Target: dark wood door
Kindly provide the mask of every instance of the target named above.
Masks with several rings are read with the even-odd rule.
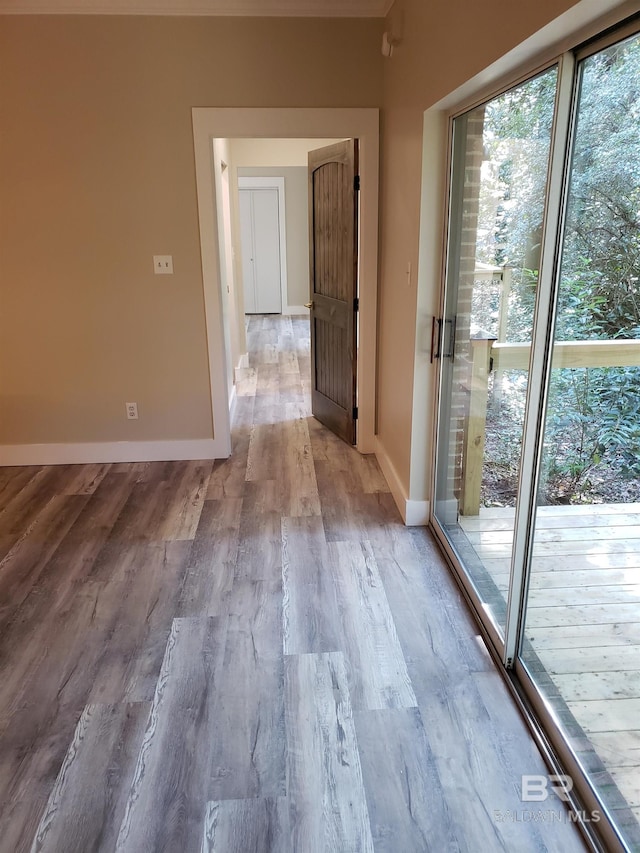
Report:
[[[357,275],[358,151],[358,140],[348,140],[309,153],[310,289],[312,412],[315,417],[348,443],[356,444]]]

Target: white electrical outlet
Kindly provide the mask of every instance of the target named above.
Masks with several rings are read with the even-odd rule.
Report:
[[[155,274],[173,274],[173,261],[171,255],[153,255],[154,271]]]
[[[136,402],[125,402],[127,417],[129,419],[138,419],[138,408]]]

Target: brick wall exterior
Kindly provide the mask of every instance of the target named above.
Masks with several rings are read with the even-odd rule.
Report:
[[[449,453],[449,475],[454,497],[460,498],[462,482],[462,456],[465,422],[469,406],[469,381],[471,368],[470,327],[476,258],[476,250],[483,148],[484,107],[479,107],[467,115],[467,132],[464,162],[464,185],[460,232],[458,288],[456,312],[456,339],[453,364]],[[456,251],[456,247],[451,247],[451,251]]]

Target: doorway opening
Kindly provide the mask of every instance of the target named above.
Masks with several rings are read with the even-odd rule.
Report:
[[[221,195],[222,204],[230,208],[219,212],[218,222],[231,221],[232,264],[221,266],[223,298],[234,303],[234,310],[224,312],[227,317],[278,315],[306,316],[305,338],[310,340],[305,381],[310,382],[311,414],[349,444],[355,444],[357,431],[358,247],[358,140],[299,139],[295,140],[216,139],[213,146],[220,151],[220,162],[231,162],[230,196]],[[236,382],[238,371],[245,371],[244,354],[232,349],[232,396],[239,393]],[[280,344],[286,353],[289,343],[280,336],[270,346]],[[242,334],[228,336],[239,341]],[[302,324],[294,326],[300,333]]]
[[[288,110],[195,108],[193,112],[194,142],[206,320],[211,384],[212,416],[215,442],[219,457],[230,455],[230,425],[235,397],[232,376],[234,367],[246,365],[246,330],[244,324],[244,301],[236,286],[235,308],[231,305],[232,287],[226,279],[222,245],[224,238],[220,228],[222,204],[222,162],[230,163],[221,150],[222,143],[235,139],[245,146],[254,141],[274,140],[289,146],[303,139],[318,140],[356,138],[360,140],[361,219],[359,236],[360,266],[359,290],[360,326],[357,344],[360,368],[356,379],[359,414],[359,427],[356,447],[360,452],[369,453],[374,451],[375,349],[377,275],[378,159],[378,111],[374,109],[304,109]],[[291,300],[291,270],[287,270],[288,295],[287,305],[299,310],[306,300]],[[237,336],[234,353],[234,337],[228,325],[235,310]],[[309,280],[308,263],[303,285],[308,293]],[[287,253],[292,244],[287,221]],[[236,263],[239,258],[237,247],[232,256]],[[283,168],[273,164],[268,168]],[[239,281],[236,270],[234,281]]]

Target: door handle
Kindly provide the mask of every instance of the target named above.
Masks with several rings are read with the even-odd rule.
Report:
[[[434,316],[432,320],[431,347],[430,354],[430,361],[432,364],[434,360],[440,358],[441,356],[442,330],[443,320]]]
[[[454,359],[456,338],[456,316],[452,320],[445,320],[445,326],[449,325],[450,329],[448,351],[442,353],[442,358],[447,358]]]
[[[305,307],[309,309],[313,309],[314,305],[314,303],[312,300],[311,302],[305,303],[304,306]]]
[[[456,316],[452,319],[447,319],[437,318],[433,316],[432,321],[430,359],[431,364],[435,359],[445,358],[454,359],[456,338]],[[444,343],[448,336],[448,346],[446,351],[444,351]],[[450,331],[447,337],[447,327]]]

